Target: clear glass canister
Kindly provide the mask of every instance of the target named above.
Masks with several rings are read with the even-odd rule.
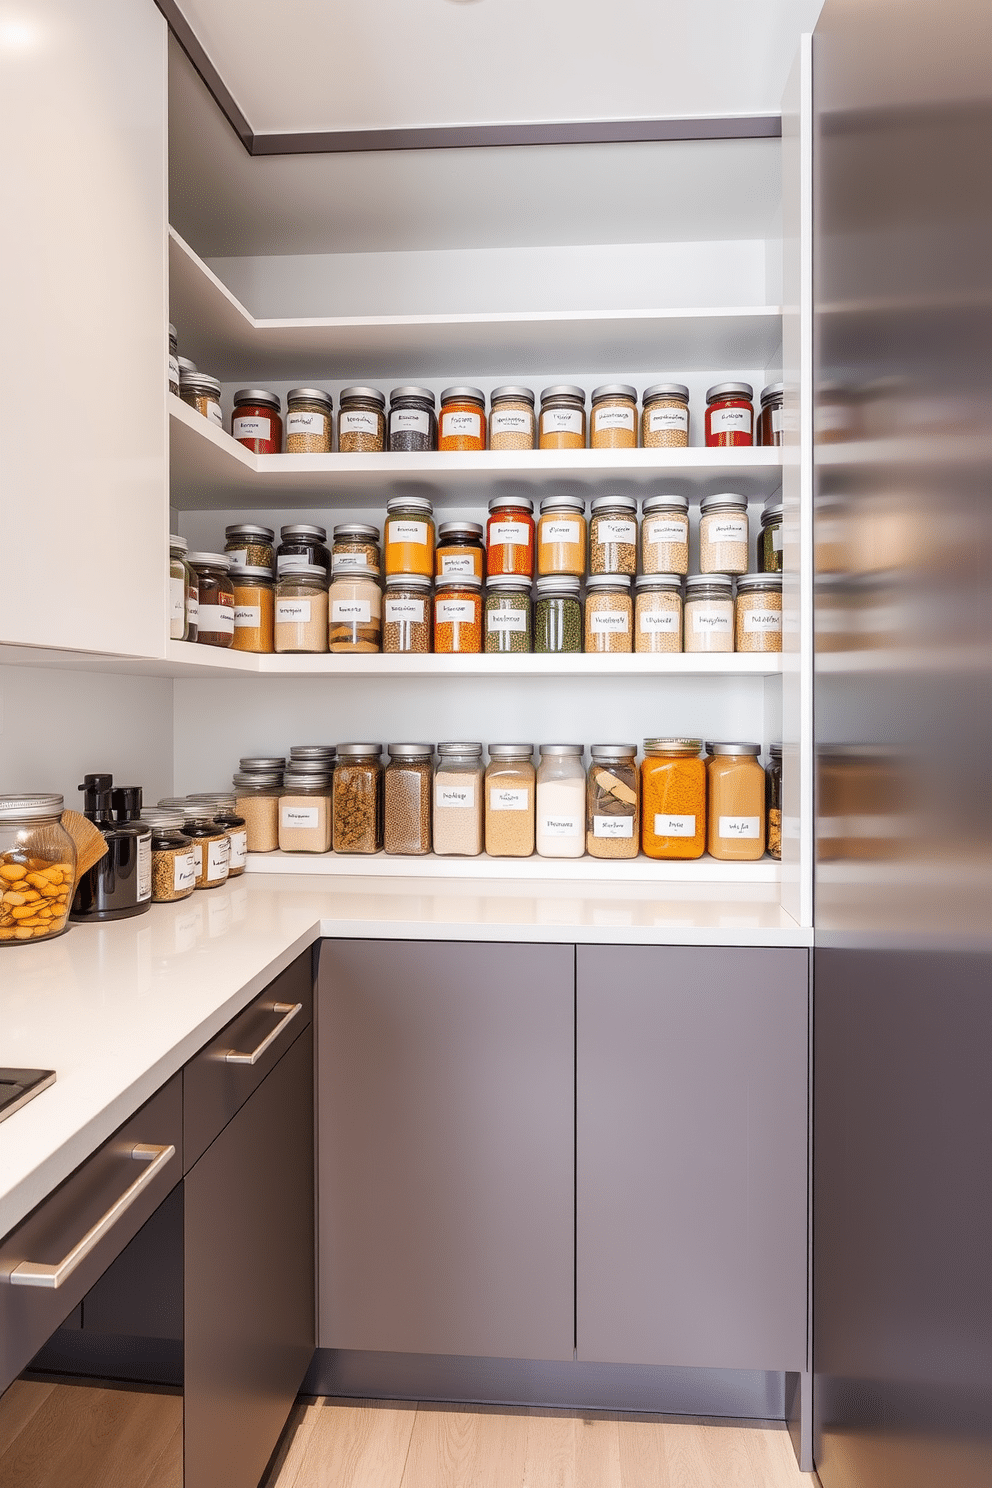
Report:
[[[584,648],[587,653],[614,653],[631,652],[633,648],[633,608],[630,590],[630,578],[622,575],[597,575],[586,580]]]
[[[641,567],[644,574],[687,574],[689,566],[689,533],[688,498],[675,494],[649,497],[643,502],[641,529]]]
[[[187,798],[188,809],[196,809],[201,806],[213,811],[213,821],[227,833],[229,844],[229,877],[239,877],[245,870],[247,862],[247,834],[246,819],[237,811],[235,792],[222,792],[218,794],[194,794]]]
[[[760,394],[760,410],[757,421],[757,437],[756,442],[758,446],[778,446],[784,444],[784,382],[780,381],[766,386]]]
[[[235,811],[245,820],[247,849],[248,853],[263,853],[276,850],[279,845],[279,802],[282,791],[282,772],[270,774],[239,772],[234,775],[235,799]]]
[[[230,562],[226,555],[196,552],[188,554],[188,563],[196,574],[198,597],[197,643],[226,648],[232,647],[234,636],[234,591],[230,576]]]
[[[637,577],[634,624],[634,650],[639,653],[661,653],[682,652],[682,580],[677,574],[650,574]]]
[[[361,573],[354,571],[334,572],[328,593],[328,650],[332,653],[375,653],[380,650],[382,627],[382,593],[377,569],[371,569]]]
[[[586,444],[585,391],[576,385],[561,384],[545,388],[541,394],[539,449],[567,449],[584,448]]]
[[[707,766],[701,757],[702,739],[654,738],[645,740],[641,771],[642,793],[642,844],[645,855],[657,859],[695,859],[701,857],[706,847]]]
[[[753,573],[738,577],[735,607],[735,651],[751,653],[782,652],[782,574]]]
[[[706,394],[705,443],[707,447],[732,447],[751,446],[753,441],[753,387],[745,382],[726,382],[711,387]]]
[[[380,539],[379,528],[371,524],[350,523],[336,525],[333,530],[333,542],[331,558],[333,575],[350,571],[358,573],[381,570]]]
[[[289,391],[287,399],[285,453],[290,454],[330,453],[332,447],[332,396],[319,389],[309,388],[296,388]]]
[[[326,545],[327,533],[324,527],[313,524],[291,524],[282,527],[280,544],[276,552],[276,572],[279,577],[309,566],[320,566],[329,577],[331,568],[331,555]]]
[[[684,384],[654,384],[646,389],[643,394],[642,433],[642,445],[646,448],[683,448],[689,445],[689,389]]]
[[[282,575],[276,584],[274,614],[274,648],[276,653],[325,653],[328,648],[328,605],[326,573],[318,565],[305,565]]]
[[[635,498],[622,496],[605,496],[592,500],[589,530],[589,574],[615,574],[634,575],[637,565],[637,508]]]
[[[783,551],[784,545],[783,534],[784,504],[780,501],[774,501],[763,508],[760,520],[760,533],[758,541],[758,567],[762,572],[782,574],[783,569]]]
[[[340,396],[338,427],[338,448],[341,453],[371,453],[382,452],[385,447],[385,396],[379,389],[363,386],[351,386],[343,389]]]
[[[62,826],[63,796],[54,794],[0,795],[0,944],[14,944],[54,937],[66,930],[76,871],[76,849],[72,838]]]
[[[731,578],[724,575],[689,575],[685,581],[684,617],[683,624],[684,651],[694,653],[707,652],[728,653],[734,650],[734,609]]]
[[[635,745],[592,745],[586,797],[586,850],[592,856],[599,858],[635,858],[640,847],[639,810],[639,783]]]
[[[585,572],[587,543],[587,528],[584,503],[580,499],[569,496],[549,496],[541,500],[537,532],[537,571],[540,576],[567,575],[581,578]]]
[[[274,575],[275,565],[274,531],[268,527],[254,524],[235,524],[225,528],[225,553],[233,566],[265,569]]]
[[[233,649],[256,654],[268,654],[274,651],[274,606],[275,586],[269,568],[233,567],[230,572],[234,595],[234,626]]]
[[[196,860],[192,838],[183,831],[184,812],[178,809],[152,808],[142,810],[142,819],[151,829],[152,903],[174,902],[190,897],[196,886]]]
[[[414,386],[401,386],[390,393],[390,408],[388,422],[388,444],[390,452],[428,452],[438,450],[438,435],[434,393],[430,389]]]
[[[441,855],[478,856],[483,850],[483,792],[484,772],[481,743],[441,743],[438,747],[438,761],[434,779],[433,841],[435,854]]]
[[[278,846],[281,851],[324,854],[330,850],[332,841],[332,807],[330,776],[321,770],[305,771],[287,770],[284,775],[282,792],[278,804],[279,815]]]
[[[494,389],[490,396],[489,437],[490,450],[528,450],[535,448],[536,436],[535,398],[532,390],[522,386],[506,385]]]
[[[445,389],[440,396],[440,414],[438,438],[438,450],[443,451],[482,451],[486,446],[485,394],[479,389],[467,386],[456,386]]]
[[[438,580],[435,587],[434,610],[434,647],[437,654],[482,653],[482,614],[483,606],[481,585],[473,576],[467,576]]]
[[[381,745],[372,743],[351,743],[338,746],[333,778],[333,845],[335,853],[356,854],[373,854],[381,850],[383,841]]]
[[[432,762],[433,750],[430,744],[388,744],[387,749],[389,760],[383,775],[384,815],[384,849],[387,855],[427,855],[431,850],[431,832]]]
[[[638,439],[637,394],[634,386],[622,384],[607,384],[594,389],[591,398],[590,431],[590,448],[636,448]]]
[[[382,651],[389,654],[427,654],[431,652],[432,587],[430,579],[417,575],[394,575],[387,578],[383,607]]]
[[[170,392],[178,397],[180,390],[179,382],[178,337],[176,327],[169,323],[168,332],[167,383]]]
[[[748,571],[749,535],[747,497],[734,493],[720,493],[704,496],[700,504],[699,543],[699,571],[704,574],[740,574]]]
[[[555,858],[579,858],[585,853],[586,784],[582,745],[546,745],[539,746],[540,760],[536,778],[536,847],[538,855]]]
[[[489,579],[485,603],[485,649],[486,653],[530,652],[532,648],[530,580],[505,576]]]
[[[172,640],[186,640],[189,636],[189,618],[188,613],[190,578],[190,572],[186,559],[188,545],[182,538],[171,533],[169,538],[170,552],[170,626],[169,635]]]
[[[394,574],[418,574],[431,578],[434,572],[435,532],[432,503],[425,497],[394,497],[387,501],[385,531],[385,572],[387,576]]]
[[[580,583],[579,578],[562,575],[537,579],[537,598],[534,605],[533,626],[533,648],[536,653],[547,654],[582,652],[583,644],[583,620],[582,605],[579,597]]]
[[[722,860],[747,861],[762,858],[765,848],[765,774],[758,760],[760,745],[753,743],[720,743],[707,744],[710,757],[707,764],[709,805],[707,842],[710,855]]]
[[[183,832],[192,842],[196,873],[195,888],[215,888],[228,880],[230,868],[230,843],[227,834],[214,819],[213,812],[210,806],[186,803],[184,809]]]
[[[765,769],[766,789],[765,797],[766,817],[767,851],[772,858],[781,861],[782,851],[782,744],[773,742],[769,747],[769,762]]]
[[[282,452],[283,428],[278,395],[260,388],[247,388],[236,391],[233,398],[232,437],[255,455],[276,455]]]
[[[220,384],[218,380],[197,371],[188,372],[180,370],[180,394],[181,400],[218,428],[223,428],[223,415],[220,402]]]
[[[473,575],[481,581],[485,578],[485,549],[482,539],[484,530],[481,524],[469,522],[450,522],[439,525],[435,557],[436,577],[443,578]]]
[[[490,762],[485,773],[485,851],[491,857],[527,857],[533,854],[535,845],[535,797],[536,775],[533,763],[533,744],[491,744],[489,748]]]
[[[528,498],[509,498],[496,497],[489,500],[486,538],[487,544],[487,572],[489,576],[517,575],[531,579],[534,573],[535,526],[533,516],[533,502]]]

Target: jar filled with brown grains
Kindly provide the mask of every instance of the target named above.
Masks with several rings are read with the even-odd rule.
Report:
[[[585,391],[576,385],[561,384],[545,388],[541,394],[539,449],[577,449],[586,447]]]
[[[636,746],[631,744],[619,745],[600,745],[591,745],[591,762],[587,777],[586,804],[586,850],[592,857],[629,859],[637,857],[640,845],[639,816],[639,777],[636,762]]]
[[[152,880],[152,903],[172,902],[188,898],[196,887],[196,859],[191,838],[183,832],[184,811],[180,809],[158,808],[147,808],[142,810],[142,819],[151,830]]]
[[[274,651],[274,582],[267,568],[233,567],[230,572],[234,595],[234,635],[232,649],[257,654],[268,654]]]
[[[625,496],[601,496],[592,501],[589,529],[590,574],[617,574],[634,575],[637,565],[637,535],[636,502],[634,498]]]
[[[529,450],[535,448],[536,436],[535,397],[532,390],[522,386],[506,385],[494,389],[490,396],[489,437],[489,450]]]
[[[638,577],[636,583],[634,651],[640,653],[665,653],[682,652],[682,582],[678,574],[646,574]]]
[[[284,776],[283,789],[279,802],[279,849],[285,852],[327,853],[331,848],[332,816],[330,780],[326,772],[318,770],[287,770]]]
[[[233,778],[235,793],[235,810],[245,819],[247,838],[248,853],[265,853],[278,849],[279,817],[279,802],[282,790],[283,775],[281,768],[278,773],[236,772]]]
[[[328,648],[328,604],[326,575],[322,567],[315,565],[302,565],[280,577],[276,585],[274,615],[274,648],[276,653],[325,653]]]
[[[484,788],[485,852],[492,857],[527,857],[533,855],[535,844],[535,769],[533,763],[533,744],[490,744],[489,749],[490,762],[485,771]]]
[[[732,861],[753,861],[762,857],[765,850],[765,774],[758,760],[761,745],[747,742],[707,743],[708,811],[707,848],[712,857]]]
[[[332,559],[332,573],[341,573],[349,571],[362,572],[370,570],[381,570],[380,539],[379,528],[371,524],[358,523],[338,524],[333,529]]]
[[[230,843],[227,834],[216,822],[210,807],[194,803],[186,803],[184,810],[183,832],[192,842],[196,875],[195,885],[196,889],[217,887],[228,880],[230,863]]]
[[[225,553],[233,567],[262,568],[273,574],[275,567],[274,530],[262,525],[244,523],[227,526],[225,530]]]
[[[688,576],[685,583],[684,622],[683,626],[684,650],[689,653],[732,653],[734,635],[732,585],[730,577],[717,574]]]
[[[294,388],[287,395],[285,450],[287,454],[329,453],[332,448],[332,400],[330,394],[314,388]]]
[[[634,386],[622,384],[607,384],[594,389],[591,398],[590,433],[590,447],[594,449],[616,449],[637,448],[637,394]]]
[[[229,849],[228,857],[229,877],[237,877],[245,871],[247,860],[247,835],[245,819],[236,811],[236,799],[233,792],[195,793],[187,797],[187,809],[193,811],[203,808],[211,812],[213,821],[224,830],[228,837]]]
[[[380,650],[382,617],[382,597],[377,568],[363,572],[347,571],[343,573],[334,572],[327,597],[329,614],[328,649],[330,653],[374,653]]]
[[[382,653],[397,654],[413,653],[426,655],[431,649],[431,579],[421,575],[398,575],[387,577],[383,608]]]
[[[484,774],[481,743],[443,743],[438,746],[439,758],[434,780],[433,840],[435,853],[439,855],[478,856],[483,849],[483,792]]]
[[[333,778],[333,845],[335,853],[352,854],[373,854],[381,850],[383,841],[381,745],[373,743],[346,743],[338,746]]]
[[[223,416],[220,401],[220,384],[218,380],[197,371],[188,372],[181,369],[180,378],[180,394],[182,401],[204,417],[217,428],[223,429]]]
[[[389,760],[383,775],[384,817],[384,849],[387,855],[427,855],[431,849],[431,807],[433,770],[432,765],[433,750],[430,744],[388,744],[387,749]]]
[[[748,568],[749,537],[747,497],[734,493],[721,493],[704,496],[700,504],[699,543],[699,567],[702,574],[744,574]]]
[[[679,383],[659,383],[645,389],[642,401],[642,445],[646,448],[686,448],[689,443],[689,388]]]
[[[385,395],[379,390],[371,387],[355,385],[344,388],[340,396],[338,427],[338,447],[340,453],[364,453],[383,452],[385,445]]]
[[[751,573],[738,577],[735,607],[735,651],[740,652],[782,652],[782,574]]]
[[[196,576],[198,597],[197,643],[227,648],[232,646],[234,635],[234,592],[229,573],[230,565],[228,556],[203,552],[188,553],[188,561]]]
[[[584,650],[588,653],[620,653],[632,651],[632,603],[630,591],[630,578],[623,575],[600,575],[587,578],[584,623]]]
[[[641,536],[641,566],[644,574],[687,574],[689,566],[689,533],[688,500],[685,496],[672,494],[653,496],[645,499],[642,509]]]

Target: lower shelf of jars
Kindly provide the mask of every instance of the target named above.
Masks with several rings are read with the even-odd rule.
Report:
[[[515,880],[528,883],[557,882],[602,882],[644,884],[677,883],[702,884],[732,883],[743,884],[775,883],[781,880],[781,863],[767,856],[753,862],[726,862],[707,855],[695,860],[655,860],[642,855],[627,859],[604,859],[589,857],[562,859],[533,856],[528,858],[440,856],[433,854],[418,856],[296,853],[277,852],[248,854],[247,872],[382,878],[449,878],[465,880]]]

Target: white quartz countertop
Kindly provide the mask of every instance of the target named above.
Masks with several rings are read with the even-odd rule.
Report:
[[[253,873],[174,905],[154,905],[147,914],[107,925],[79,925],[49,944],[26,944],[0,950],[0,1065],[56,1069],[57,1082],[0,1123],[0,1236],[6,1234],[284,968],[319,937],[649,944],[803,946],[813,938],[779,907],[777,885],[530,884],[429,879],[323,878]]]

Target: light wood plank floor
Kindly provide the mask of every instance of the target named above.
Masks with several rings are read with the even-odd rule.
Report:
[[[17,1380],[0,1399],[0,1488],[182,1488],[182,1399],[176,1395],[84,1385],[63,1385]]]

